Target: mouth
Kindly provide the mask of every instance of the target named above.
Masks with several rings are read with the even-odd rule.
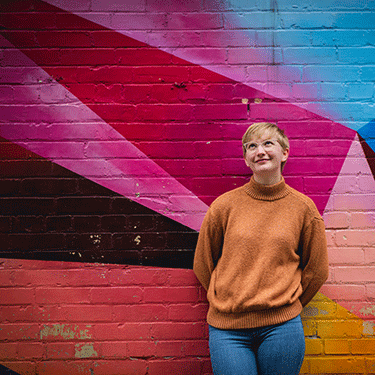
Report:
[[[257,160],[256,163],[265,162],[270,160],[268,159],[259,159],[261,160]]]

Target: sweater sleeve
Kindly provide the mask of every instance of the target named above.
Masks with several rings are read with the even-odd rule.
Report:
[[[223,231],[220,225],[217,225],[214,220],[214,216],[211,207],[207,212],[202,224],[199,235],[195,252],[193,269],[195,274],[202,285],[207,291],[208,289],[212,273],[214,269],[221,252],[223,239]]]
[[[303,291],[300,299],[302,306],[306,306],[316,294],[328,277],[329,268],[328,265],[328,260],[326,236],[324,223],[322,218],[317,218],[315,217],[305,230],[302,237],[302,257],[301,261],[302,273],[302,280],[301,282]]]

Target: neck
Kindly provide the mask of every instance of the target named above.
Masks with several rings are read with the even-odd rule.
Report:
[[[278,174],[266,175],[260,175],[254,174],[253,176],[255,181],[260,184],[265,185],[272,185],[276,184],[281,181],[282,177],[281,173],[276,173]]]

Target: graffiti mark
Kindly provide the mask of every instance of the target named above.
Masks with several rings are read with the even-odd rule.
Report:
[[[81,330],[77,325],[73,326],[62,324],[55,324],[51,326],[44,325],[40,332],[40,339],[52,337],[56,338],[60,337],[66,340],[71,339],[75,339],[86,340],[91,338],[92,336],[88,329]],[[92,328],[89,324],[86,328]]]

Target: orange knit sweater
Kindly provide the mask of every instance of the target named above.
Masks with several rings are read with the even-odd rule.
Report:
[[[209,307],[207,318],[208,323],[216,328],[227,329],[241,329],[258,327],[281,323],[296,317],[317,292],[328,277],[328,262],[325,229],[323,221],[315,205],[311,199],[287,185],[284,180],[272,186],[260,185],[252,177],[250,182],[217,198],[211,205],[202,224],[194,257],[194,272],[207,292]]]

